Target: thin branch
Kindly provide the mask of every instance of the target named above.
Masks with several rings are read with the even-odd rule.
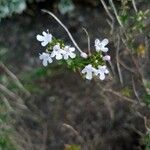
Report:
[[[28,96],[30,96],[31,95],[28,90],[26,90],[19,80],[7,67],[1,62],[0,63],[0,68],[2,68],[5,72],[14,82],[18,87],[19,88]]]
[[[117,20],[121,27],[123,27],[123,26],[122,22],[121,22],[116,8],[114,4],[113,0],[109,0],[109,2],[111,6],[112,7],[115,14]]]
[[[127,70],[130,71],[130,72],[135,74],[135,71],[127,66],[126,64],[119,59],[118,58],[119,63]]]
[[[133,125],[125,123],[125,127],[131,129],[136,133],[142,137],[144,135],[140,130],[136,129]]]
[[[114,21],[111,22],[109,19],[106,19],[107,22],[111,29],[110,34],[111,32],[111,36],[113,34],[114,30]]]
[[[144,115],[144,123],[147,131],[150,133],[150,127],[148,127],[147,123],[147,119]]]
[[[113,63],[110,61],[108,61],[109,64],[111,68],[112,72],[114,76],[116,75]]]
[[[43,127],[44,125],[43,130],[43,138],[42,136],[43,142],[43,146],[39,149],[43,150],[46,150],[47,149],[47,145],[46,141],[47,143],[48,132],[48,128],[46,123],[44,123]]]
[[[73,43],[76,48],[77,48],[80,53],[84,53],[78,45],[74,39],[72,35],[65,25],[51,12],[47,10],[43,9],[42,10],[42,11],[48,14],[54,18],[63,28],[67,33],[69,37]]]
[[[116,96],[129,102],[133,104],[138,104],[137,101],[136,101],[133,99],[127,97],[123,95],[118,92],[108,88],[108,87],[105,88],[100,85],[99,82],[96,82],[100,89],[101,89],[101,93],[106,92],[110,93]],[[145,106],[143,105],[145,104],[141,103],[140,102],[141,106]],[[96,80],[95,79],[95,81],[96,81]]]
[[[113,22],[114,18],[115,17],[113,17],[108,9],[108,7],[105,2],[104,0],[100,0],[107,14]]]
[[[138,12],[135,2],[135,0],[132,0],[132,4],[136,13]]]
[[[141,102],[141,101],[138,94],[136,90],[135,83],[133,77],[132,78],[132,85],[134,93],[139,102]]]
[[[84,27],[83,30],[86,34],[87,35],[88,47],[89,56],[91,56],[91,49],[90,46],[91,48],[90,43],[90,37],[86,29]]]
[[[114,113],[110,100],[106,97],[104,93],[101,93],[101,95],[104,99],[104,103],[106,106],[109,112],[110,116],[110,117],[113,121],[114,117]]]
[[[117,45],[116,57],[117,67],[120,81],[121,85],[123,85],[123,79],[120,67],[119,61],[117,60],[119,60],[119,56],[120,44],[120,38],[118,34],[117,36],[118,40]]]
[[[27,109],[28,108],[24,105],[23,104],[23,99],[21,98],[13,92],[11,91],[1,84],[0,85],[0,92],[4,93],[4,95],[5,95],[12,99],[14,102],[19,102],[15,104],[19,106],[19,108],[23,109]]]
[[[137,104],[137,102],[132,99],[122,95],[123,94],[117,93],[119,92],[114,91],[111,89],[105,89],[103,88],[104,93],[105,92],[108,92],[114,94],[116,96],[120,97],[120,98],[125,100],[134,104]]]
[[[13,109],[5,96],[2,95],[1,97],[7,108],[11,111],[13,111]]]
[[[149,134],[150,132],[150,127],[148,127],[147,122],[147,118],[139,112],[136,112],[138,116],[142,118],[144,120],[144,124],[146,129]]]
[[[77,130],[74,129],[71,125],[64,123],[63,122],[62,126],[68,129],[74,133],[80,140],[81,141],[84,143],[86,142],[84,140]]]

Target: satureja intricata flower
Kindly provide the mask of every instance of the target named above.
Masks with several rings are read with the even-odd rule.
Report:
[[[39,35],[39,33],[36,37],[38,41],[40,41],[42,46],[45,46],[52,41],[52,34],[48,33],[47,34],[44,30],[42,33],[44,35]]]
[[[104,61],[110,61],[111,57],[109,55],[105,55],[103,58]]]
[[[108,48],[106,47],[108,43],[108,39],[104,39],[101,41],[98,39],[95,40],[95,46],[96,52],[92,54],[91,52],[89,55],[82,51],[80,51],[80,54],[75,52],[75,48],[79,49],[76,46],[74,47],[69,46],[64,44],[62,40],[54,38],[48,31],[47,33],[43,31],[42,34],[43,35],[37,35],[36,37],[38,41],[40,41],[42,46],[46,46],[47,44],[46,52],[43,52],[39,57],[41,61],[42,59],[42,64],[45,66],[49,65],[48,64],[53,62],[53,58],[60,61],[60,64],[65,64],[62,62],[66,61],[69,68],[70,68],[73,70],[78,70],[80,69],[82,74],[84,74],[86,79],[89,80],[90,80],[94,77],[99,77],[100,80],[104,80],[106,75],[109,73],[109,72],[106,65],[106,61],[110,61],[110,56],[107,54]],[[69,61],[66,60],[70,59]],[[70,60],[71,59],[73,59],[74,60]],[[81,67],[82,65],[82,69]]]
[[[74,53],[75,49],[74,47],[66,46],[64,48],[65,53],[63,55],[65,60],[69,59],[69,57],[73,59],[74,58],[76,57],[76,54]]]
[[[49,64],[47,63],[52,63],[53,61],[49,53],[42,52],[44,53],[40,54],[39,59],[43,61],[42,62],[43,66],[47,66]]]
[[[108,50],[109,49],[105,46],[109,43],[108,39],[104,39],[101,41],[98,39],[96,39],[95,42],[95,47],[97,52],[103,51],[101,52],[107,52]]]
[[[108,74],[109,72],[106,66],[105,65],[101,66],[99,64],[97,71],[96,69],[95,75],[99,76],[100,80],[104,80],[105,78],[105,74]]]
[[[85,78],[89,80],[91,80],[93,77],[94,72],[95,74],[96,69],[94,67],[93,68],[91,64],[89,64],[86,66],[85,67],[81,72],[83,73],[81,74],[85,74]]]
[[[56,44],[53,48],[53,50],[51,54],[51,57],[55,57],[58,61],[59,60],[63,59],[63,56],[67,53],[62,49],[61,49],[59,44]]]

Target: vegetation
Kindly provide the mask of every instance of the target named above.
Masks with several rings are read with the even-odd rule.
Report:
[[[74,32],[74,36],[80,41],[79,45],[87,41],[88,49],[80,49],[75,58],[63,59],[59,60],[56,58],[55,63],[51,64],[50,60],[46,58],[46,65],[43,58],[41,60],[44,66],[39,67],[41,61],[34,56],[39,53],[39,58],[43,53],[40,51],[31,53],[32,49],[40,49],[39,45],[35,46],[33,40],[39,31],[41,32],[45,27],[52,25],[51,34],[47,30],[46,34],[50,36],[58,33],[62,40],[57,39],[52,36],[52,40],[48,42],[44,52],[54,61],[55,57],[51,57],[55,46],[59,44],[61,50],[65,50],[65,44],[70,42],[65,40],[68,35],[66,36],[51,18],[50,24],[45,21],[43,15],[36,18],[36,14],[32,14],[28,13],[26,21],[24,17],[22,24],[26,26],[23,32],[30,31],[22,37],[18,26],[14,25],[14,30],[18,30],[13,37],[8,35],[8,42],[0,42],[0,48],[8,44],[10,49],[1,48],[0,53],[0,146],[0,150],[14,150],[47,149],[77,150],[86,149],[93,150],[100,149],[129,149],[150,150],[150,126],[149,122],[150,102],[149,54],[149,26],[148,19],[150,15],[149,10],[145,8],[145,4],[149,5],[149,0],[137,0],[121,0],[117,1],[111,0],[107,2],[104,0],[96,1],[97,7],[88,5],[83,7],[88,7],[87,12],[94,10],[92,15],[94,23],[94,17],[102,14],[98,10],[101,2],[104,8],[107,17],[103,18],[102,22],[107,22],[110,28],[106,31],[110,42],[108,46],[111,50],[107,53],[112,57],[111,61],[104,62],[104,51],[95,51],[92,45],[90,50],[90,44],[94,35],[90,36],[89,30],[98,32],[98,29],[83,29],[86,34],[86,38],[81,41],[78,34],[83,32],[77,27],[80,23],[92,27],[91,22],[85,22],[88,20],[85,15],[80,9],[78,11],[75,1],[60,0],[56,2],[52,8],[54,12],[63,15],[67,13],[64,17],[67,21],[64,19],[65,25],[71,17],[68,33]],[[10,16],[11,18],[13,13],[21,13],[27,8],[27,3],[31,3],[35,0],[0,0],[0,19]],[[86,81],[81,77],[84,77],[82,70],[89,64],[96,68],[100,65],[107,65],[109,69],[110,74],[105,81],[100,81],[95,78],[91,81]],[[25,51],[25,47],[30,50],[23,56],[19,56],[23,60],[25,59],[26,66],[18,61],[9,58],[10,54],[18,58],[18,53]],[[16,45],[21,46],[19,50],[12,51],[10,46],[12,41],[16,43]],[[87,59],[81,56],[83,51],[88,55]],[[34,21],[34,29],[28,29],[27,23],[31,27]],[[36,19],[38,18],[41,25],[37,25]],[[23,42],[15,40],[19,37]],[[29,40],[25,40],[24,36],[28,36]],[[32,9],[36,12],[35,4]],[[46,41],[39,40],[41,43]],[[18,134],[21,138],[17,139]],[[6,41],[2,39],[0,35],[0,40]],[[71,45],[76,42],[75,39]],[[54,34],[53,29],[57,32]],[[62,58],[66,55],[62,54]],[[67,71],[66,67],[70,68]]]

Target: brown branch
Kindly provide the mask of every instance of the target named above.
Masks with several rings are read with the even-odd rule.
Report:
[[[28,90],[26,90],[19,80],[7,67],[1,62],[0,63],[0,69],[1,67],[4,71],[13,81],[18,87],[19,88],[28,96],[30,96],[31,95]]]
[[[13,100],[13,102],[17,102],[18,103],[14,103],[19,106],[19,108],[23,109],[27,109],[27,108],[23,103],[23,99],[17,95],[13,92],[6,88],[4,85],[0,84],[0,92],[1,92],[5,95],[9,97],[9,98]]]
[[[117,67],[119,77],[121,85],[123,85],[123,79],[121,70],[120,65],[118,59],[119,61],[119,57],[120,43],[120,38],[118,34],[117,36],[118,40],[117,45],[116,57]]]
[[[134,93],[139,102],[141,102],[141,101],[138,94],[136,90],[135,83],[133,77],[132,78],[132,85]]]
[[[118,58],[119,63],[127,70],[130,71],[130,72],[135,74],[135,71],[127,66],[126,64],[119,59]]]

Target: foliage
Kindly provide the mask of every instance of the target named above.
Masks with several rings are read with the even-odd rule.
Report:
[[[14,13],[20,13],[26,8],[26,4],[25,0],[1,0],[0,3],[0,18],[3,18],[7,16],[11,16],[13,12]]]
[[[73,145],[75,144],[71,145],[66,145],[65,149],[63,150],[81,150],[81,147],[78,145]]]
[[[94,77],[99,77],[101,81],[105,79],[105,74],[108,74],[109,72],[106,66],[106,61],[109,61],[111,56],[107,55],[107,51],[110,50],[106,47],[109,42],[108,39],[105,39],[101,41],[98,39],[95,40],[95,52],[92,52],[92,54],[89,47],[88,51],[89,51],[87,55],[85,52],[83,52],[75,43],[75,47],[70,47],[72,46],[65,45],[63,41],[52,36],[53,35],[49,33],[49,30],[47,34],[44,30],[42,33],[44,35],[37,35],[37,40],[41,42],[41,44],[43,47],[47,46],[46,49],[46,51],[41,54],[40,55],[39,57],[45,67],[50,63],[52,63],[56,59],[58,64],[63,66],[64,65],[71,69],[72,70],[78,72],[76,71],[81,71],[82,74],[86,74],[85,77],[86,79],[90,80]],[[80,52],[78,53],[76,53],[76,49]]]
[[[124,43],[131,51],[132,49],[132,53],[134,53],[138,54],[139,50],[139,46],[141,50],[141,44],[143,44],[144,43],[137,44],[136,40],[138,36],[145,32],[146,24],[146,19],[148,18],[149,14],[149,10],[138,10],[136,6],[136,1],[132,0],[132,5],[130,0],[120,0],[121,2],[121,6],[118,8],[116,8],[112,0],[111,1],[111,3],[110,3],[112,11],[113,11],[115,15],[119,25],[120,25],[119,32]],[[133,7],[134,13],[132,10],[131,12],[131,7]],[[132,16],[131,14],[132,12]],[[144,45],[143,46],[144,48]],[[142,49],[143,51],[143,48]]]
[[[59,5],[58,3],[58,8],[61,13],[61,14],[65,14],[73,10],[74,10],[75,7],[72,1],[73,0],[60,0]]]
[[[150,134],[146,134],[142,140],[142,144],[144,145],[145,149],[143,150],[150,150]]]
[[[150,109],[150,94],[145,94],[143,98],[143,100]]]
[[[120,0],[120,7],[117,7],[113,0],[109,0],[110,9],[103,0],[101,0],[102,3],[110,19],[108,22],[111,27],[112,31],[111,33],[115,36],[118,36],[114,38],[122,42],[115,47],[119,49],[119,51],[121,47],[124,50],[126,50],[126,54],[130,57],[127,57],[129,58],[124,60],[129,60],[136,66],[134,66],[138,71],[139,76],[140,75],[144,73],[138,68],[141,68],[140,62],[144,57],[145,59],[146,51],[148,46],[147,41],[148,33],[147,35],[146,29],[148,28],[147,19],[149,16],[149,10],[139,10],[137,6],[135,5],[139,2],[145,2],[147,1],[125,0]],[[142,75],[141,79],[141,83],[145,89],[146,92],[145,92],[143,97],[141,97],[150,109],[150,86],[149,81],[146,81]],[[146,134],[144,138],[143,137],[143,141],[145,148],[145,150],[150,150],[150,134]],[[132,95],[132,91],[128,88],[123,88],[125,89],[122,89],[121,93],[126,96],[130,96]],[[121,74],[120,81],[122,81],[122,76]],[[120,68],[117,65],[118,69],[118,73]],[[124,46],[119,46],[122,44]],[[138,76],[137,74],[133,76]],[[134,87],[134,84],[131,85]],[[117,23],[117,27],[116,25],[115,23]],[[127,67],[129,70],[130,68]],[[116,42],[117,41],[113,42],[116,43]]]
[[[44,1],[42,0],[0,0],[0,19],[4,18],[8,16],[10,16],[14,13],[19,13],[19,14],[23,12],[26,8],[27,6],[27,2],[30,2],[28,3],[32,2],[37,1],[35,2]]]
[[[9,110],[10,111],[7,105],[8,105],[6,98],[5,100],[1,95],[0,99],[1,97],[0,106],[0,150],[16,150],[16,148],[14,142],[12,142],[12,138],[11,137],[12,133],[12,129],[10,125],[11,123],[11,118],[9,114]]]

